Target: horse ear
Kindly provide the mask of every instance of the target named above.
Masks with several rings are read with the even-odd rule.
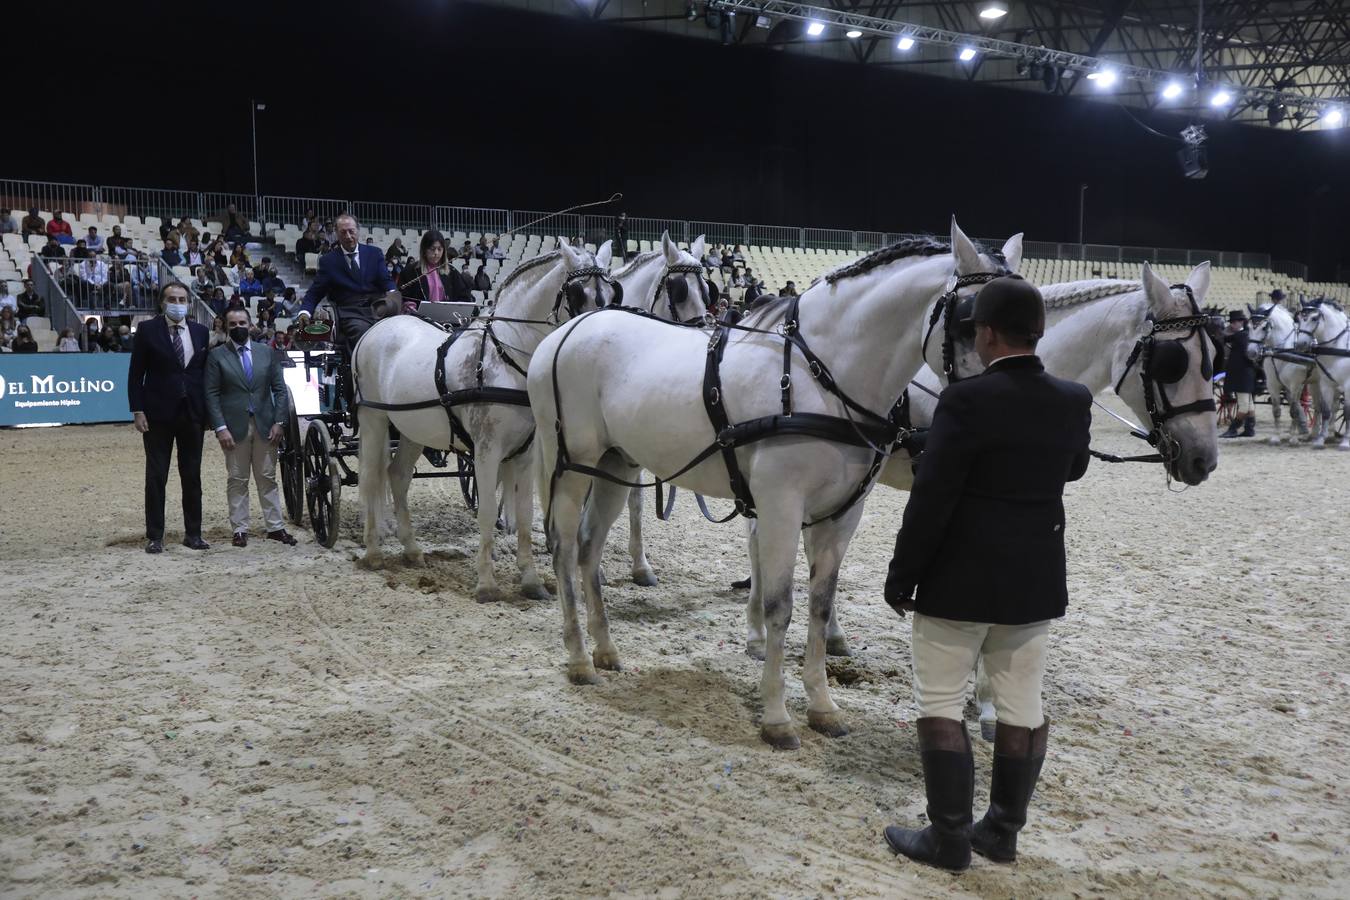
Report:
[[[982,270],[978,252],[972,241],[966,236],[957,223],[955,216],[953,216],[951,226],[951,245],[957,273],[962,274],[972,274]]]
[[[1019,272],[1022,259],[1024,233],[1016,233],[1003,245],[1002,252],[1010,271],[1014,273]]]
[[[668,264],[677,264],[680,259],[680,252],[678,247],[671,239],[668,230],[662,232],[661,243],[661,247]]]
[[[1155,274],[1149,262],[1144,262],[1142,266],[1141,278],[1150,308],[1156,312],[1165,310],[1171,302],[1171,291],[1167,282]]]
[[[601,245],[596,254],[596,263],[600,268],[608,269],[613,257],[612,241],[607,240]]]
[[[1198,303],[1202,302],[1207,293],[1211,278],[1211,265],[1209,261],[1204,261],[1193,269],[1184,282],[1192,289]]]
[[[559,248],[561,252],[569,270],[579,268],[580,262],[578,255],[573,247],[564,239],[559,239]]]
[[[690,247],[690,253],[697,259],[701,260],[706,249],[705,235],[699,235]]]
[[[1245,305],[1248,312],[1249,316],[1255,314],[1256,310],[1251,304],[1247,303]]]

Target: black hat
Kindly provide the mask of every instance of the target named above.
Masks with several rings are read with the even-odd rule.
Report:
[[[1270,294],[1271,300],[1280,300],[1284,299],[1285,295],[1283,291],[1277,288],[1273,290]]]
[[[1037,339],[1043,334],[1045,325],[1045,308],[1043,299],[1038,289],[1018,275],[1011,274],[991,280],[981,289],[976,298],[972,317],[974,322],[988,325],[996,330],[1007,334]]]
[[[1244,322],[1248,321],[1248,316],[1241,310],[1230,310],[1228,319],[1230,323]]]

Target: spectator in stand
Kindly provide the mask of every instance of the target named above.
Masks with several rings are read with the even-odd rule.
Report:
[[[613,248],[618,255],[620,260],[627,260],[627,243],[628,233],[626,212],[620,212],[616,220],[614,230],[614,241]],[[496,246],[496,241],[494,241],[494,249]]]
[[[572,238],[571,243],[571,247],[578,249],[584,249],[584,242],[581,236],[577,235]]]
[[[494,239],[492,243],[492,247],[490,255],[491,259],[501,260],[505,258],[505,253],[500,246],[499,239]]]
[[[57,344],[56,350],[59,352],[80,352],[80,345],[78,340],[74,335],[73,329],[65,328],[60,333]]]
[[[744,304],[747,308],[764,294],[762,285],[752,274],[748,268],[745,274],[745,281],[747,285],[743,299]]]
[[[321,240],[332,246],[337,240],[337,234],[333,218],[326,219],[320,232]]]
[[[190,284],[191,290],[201,297],[209,297],[215,284],[210,277],[210,270],[208,265],[204,264],[197,268],[196,274]]]
[[[101,305],[106,303],[108,299],[108,292],[109,272],[107,263],[92,254],[83,260],[79,267],[79,277],[82,288],[82,294],[88,303]]]
[[[487,273],[485,266],[480,266],[474,276],[473,285],[474,290],[482,292],[485,297],[490,293],[492,286],[491,279]]]
[[[255,267],[255,273],[262,285],[264,292],[271,291],[279,293],[285,290],[285,285],[277,269],[268,256],[264,257],[260,267]]]
[[[87,259],[95,254],[88,247],[85,240],[82,238],[76,241],[75,245],[70,254],[70,258],[74,260],[80,260]]]
[[[721,267],[724,273],[729,273],[734,269],[735,263],[734,257],[730,246],[724,246],[722,250],[721,259]]]
[[[138,300],[137,305],[143,307],[152,306],[154,298],[158,296],[159,286],[159,272],[158,265],[154,259],[147,257],[139,259],[132,272],[132,281],[134,293]]]
[[[213,257],[208,257],[208,261],[201,266],[198,271],[200,275],[204,273],[207,281],[213,286],[225,286],[231,283],[229,271]]]
[[[131,352],[132,346],[132,339],[131,330],[129,325],[123,324],[117,330],[117,352]]]
[[[319,226],[317,211],[313,208],[308,208],[301,221],[301,230],[306,233],[312,228],[316,230]]]
[[[256,277],[253,268],[245,268],[238,284],[239,293],[245,297],[255,296],[263,293],[263,289],[260,281]]]
[[[187,253],[184,258],[184,264],[195,271],[205,262],[205,257],[200,248],[199,243],[195,240],[191,240],[188,245]]]
[[[234,246],[230,256],[229,264],[231,268],[237,268],[242,275],[243,268],[251,267],[252,263],[243,244],[238,244]]]
[[[33,338],[30,329],[26,326],[21,325],[18,329],[17,333],[10,345],[11,352],[18,353],[35,353],[39,352],[39,346]]]
[[[739,245],[737,245],[732,254],[733,260],[733,264],[744,264],[744,258]]]
[[[216,219],[220,224],[222,234],[226,242],[232,244],[245,242],[249,237],[249,223],[248,218],[238,211],[236,204],[227,204],[225,211]]]
[[[276,331],[272,339],[271,344],[272,348],[284,352],[290,350],[293,343],[294,328],[293,324],[286,329]]]
[[[228,262],[225,245],[222,239],[216,237],[209,246],[207,251],[211,261],[222,268],[226,266]]]
[[[16,335],[21,324],[14,309],[6,306],[7,307],[0,307],[0,338],[7,342],[12,341]]]
[[[215,286],[209,293],[208,305],[216,315],[223,316],[224,312],[228,305],[224,287],[222,286]]]
[[[386,252],[385,255],[387,262],[400,262],[407,258],[409,254],[403,243],[401,238],[395,238]]]
[[[63,213],[59,210],[54,212],[54,216],[52,220],[46,224],[46,233],[50,236],[56,237],[59,242],[63,244],[73,243],[72,231],[69,223],[63,220]]]
[[[424,233],[420,243],[418,263],[409,262],[402,272],[403,283],[401,287],[406,312],[413,312],[421,302],[472,301],[469,287],[456,271],[450,268],[446,259],[444,238],[439,231],[433,229]]]
[[[779,293],[780,296],[787,297],[794,297],[798,296],[798,292],[794,282],[789,279]]]
[[[101,331],[99,337],[99,347],[102,352],[117,352],[119,344],[117,337],[116,328],[110,323],[105,323]]]
[[[7,282],[0,280],[0,308],[7,308],[11,310],[18,316],[18,302],[17,298],[9,294]]]
[[[486,235],[480,235],[478,244],[475,248],[474,253],[475,257],[484,261],[490,258],[491,251],[491,247],[487,239]]]
[[[257,306],[257,321],[260,326],[270,327],[274,324],[277,314],[277,303],[275,295],[275,291],[268,289],[259,300]]]
[[[113,225],[112,234],[106,239],[106,248],[110,258],[119,259],[125,259],[130,253],[132,249],[128,240],[122,234],[120,225]]]
[[[319,252],[319,236],[316,230],[312,227],[307,229],[297,241],[295,247],[295,255],[297,260],[303,264],[305,259],[306,254]]]
[[[114,259],[108,267],[107,282],[107,289],[110,295],[117,298],[119,308],[126,308],[132,304],[132,279],[122,259]]]
[[[160,255],[161,260],[167,265],[171,266],[177,266],[182,264],[182,258],[179,251],[177,241],[170,237],[165,239]]]
[[[208,342],[208,349],[212,349],[220,344],[225,343],[228,339],[224,322],[223,313],[217,313],[214,318]]]
[[[12,216],[10,208],[0,208],[0,234],[10,234],[18,232],[18,225]]]
[[[283,292],[280,304],[280,313],[288,317],[292,317],[295,313],[297,309],[296,292],[293,287],[287,287]]]
[[[46,234],[46,224],[40,215],[37,207],[31,207],[27,215],[21,221],[21,233],[25,238],[30,235],[42,235]]]
[[[103,252],[105,248],[105,239],[99,234],[96,226],[89,226],[86,237],[84,239],[86,247],[92,252],[97,254]]]
[[[321,257],[332,249],[332,243],[326,239],[321,239],[319,245],[319,250],[318,255]]]
[[[18,295],[16,304],[18,316],[21,321],[33,316],[46,317],[46,306],[45,301],[35,290],[31,279],[25,279],[23,283],[24,291]]]
[[[247,309],[248,306],[242,296],[237,291],[232,293],[228,301],[225,306],[225,312],[235,309]]]
[[[45,259],[56,259],[65,260],[67,257],[67,252],[58,242],[55,236],[48,236],[47,241],[42,250],[40,256]]]
[[[91,316],[86,319],[84,330],[81,335],[82,351],[88,353],[102,352],[99,321],[97,317]]]

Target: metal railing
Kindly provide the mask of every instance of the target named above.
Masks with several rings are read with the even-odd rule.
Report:
[[[734,246],[743,246],[747,245],[746,234],[747,230],[744,224],[713,222],[689,221],[687,224],[688,234],[695,238],[702,233],[710,244],[730,244]]]
[[[283,224],[292,224],[300,227],[312,211],[320,222],[350,211],[352,205],[350,201],[340,199],[299,197],[268,195],[261,198],[262,221]]]
[[[456,232],[500,235],[511,228],[511,214],[508,210],[481,208],[445,206],[436,206],[434,213],[434,220],[438,229],[448,237]]]
[[[747,226],[747,245],[789,248],[805,248],[805,229],[791,226],[757,225],[752,224]]]
[[[63,330],[70,327],[75,335],[81,335],[84,325],[84,319],[69,298],[58,279],[40,259],[34,259],[31,269],[34,288],[44,300],[47,317],[50,321],[52,329],[59,334]]]
[[[354,201],[351,205],[351,212],[363,226],[405,229],[425,231],[431,228],[436,221],[433,205]]]
[[[545,211],[521,210],[511,210],[508,214],[511,223],[509,227],[522,233],[548,236],[565,237],[568,241],[582,233],[583,224],[581,215],[574,213],[555,214]],[[527,227],[526,223],[542,219],[537,225]]]

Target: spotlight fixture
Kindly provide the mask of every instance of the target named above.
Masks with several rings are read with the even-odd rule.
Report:
[[[1275,126],[1284,120],[1287,111],[1284,103],[1276,101],[1269,104],[1267,108],[1267,119],[1269,125]]]
[[[1161,92],[1162,98],[1166,100],[1174,100],[1178,98],[1183,94],[1185,89],[1182,83],[1176,80],[1172,80],[1167,83]]]
[[[897,43],[897,49],[901,51],[907,51],[913,48],[915,44],[915,40],[907,35],[900,38]]]
[[[820,36],[824,32],[825,28],[823,23],[816,21],[811,21],[806,28],[806,35],[814,37]]]
[[[855,29],[853,29],[846,32],[846,37],[850,39],[856,39],[862,37],[862,31]]]
[[[1233,99],[1232,93],[1227,88],[1220,88],[1210,97],[1210,105],[1216,108],[1221,108],[1226,107],[1232,103]]]
[[[1322,117],[1323,123],[1329,127],[1336,128],[1341,126],[1344,121],[1344,114],[1340,108],[1332,108],[1325,113]]]
[[[1001,19],[1008,14],[1008,6],[1006,2],[997,2],[997,0],[992,0],[983,5],[979,12],[979,18],[990,21]]]
[[[959,59],[963,62],[969,62],[975,59],[977,54],[975,49],[971,47],[963,47],[959,53]]]
[[[1086,75],[1088,80],[1093,81],[1098,89],[1109,89],[1115,85],[1119,79],[1118,71],[1111,67],[1103,67]]]

